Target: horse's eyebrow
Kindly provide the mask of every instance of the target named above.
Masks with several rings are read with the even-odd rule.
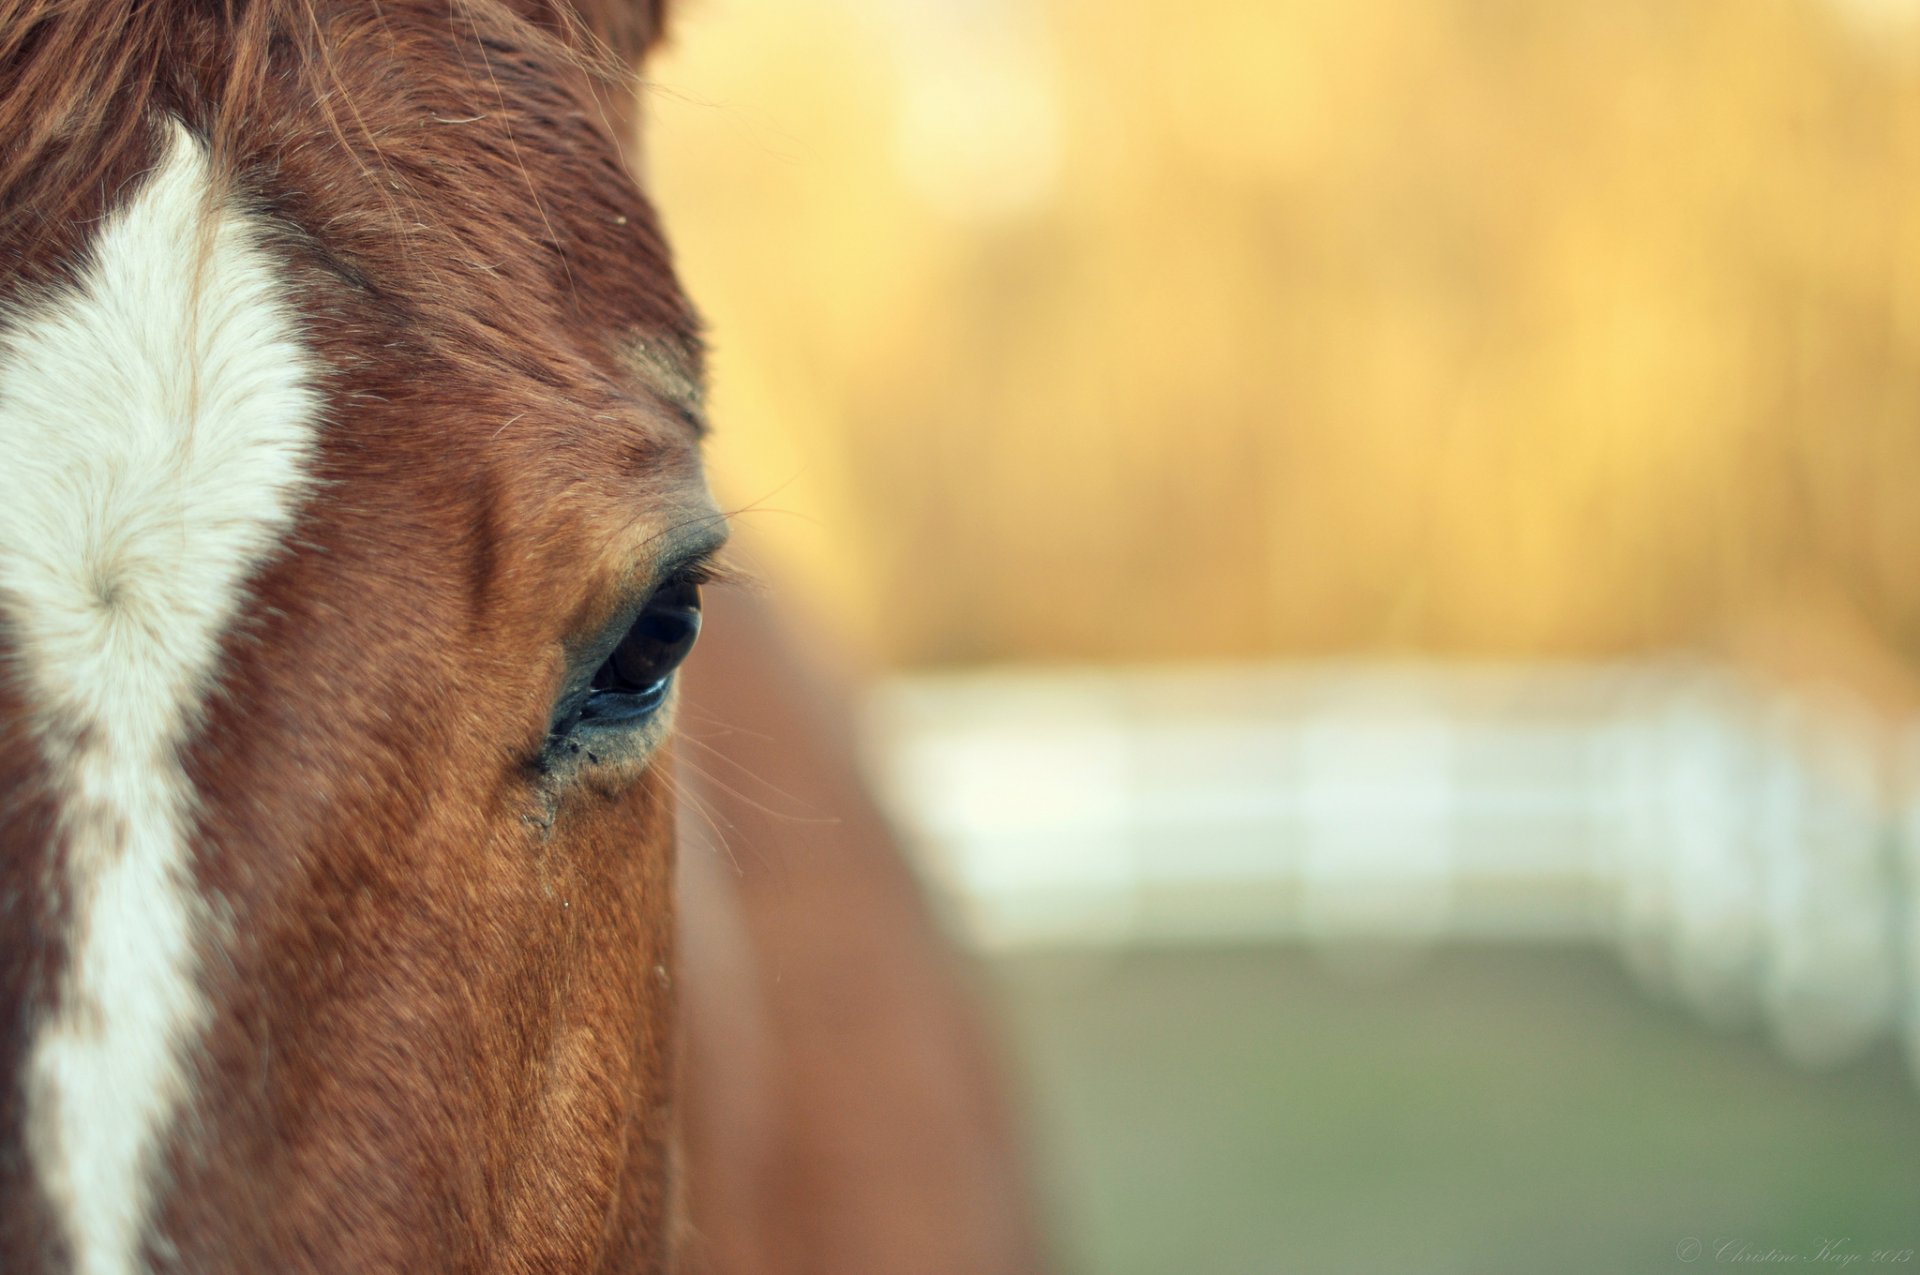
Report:
[[[626,349],[628,368],[643,384],[665,403],[698,438],[704,438],[709,430],[704,409],[704,384],[693,359],[668,342],[642,337],[631,342]]]
[[[653,539],[659,543],[660,570],[668,574],[706,564],[723,550],[731,537],[731,529],[726,515],[717,509],[710,508],[663,530]]]
[[[691,572],[722,574],[712,563],[730,540],[731,528],[727,515],[708,503],[701,507],[683,507],[666,526],[654,528],[637,541],[637,562],[644,564],[636,574],[649,591],[670,577]]]

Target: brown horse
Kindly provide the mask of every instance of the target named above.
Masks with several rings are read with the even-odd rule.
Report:
[[[755,604],[717,606],[717,653],[685,706],[676,671],[702,627],[701,592],[725,529],[701,478],[701,343],[655,219],[621,152],[638,119],[628,76],[660,33],[660,4],[534,0],[0,0],[0,1006],[0,1269],[9,1272],[516,1271],[1007,1272],[1037,1265],[1015,1165],[963,985],[855,783],[831,705]],[[687,899],[677,938],[672,721],[677,707],[745,774],[838,820],[782,818],[739,776],[703,794],[725,845],[688,848]]]

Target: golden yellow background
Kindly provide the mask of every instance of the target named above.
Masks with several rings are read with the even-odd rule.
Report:
[[[1066,1269],[1129,1275],[1226,1271],[1622,1272],[1817,1258],[1832,1240],[1857,1263],[1914,1261],[1920,933],[1920,428],[1920,0],[692,0],[649,92],[654,186],[715,344],[715,468],[768,577],[890,665],[1339,658],[1338,666],[1031,678],[1023,671],[896,679],[872,754],[909,836],[969,907],[1015,936],[989,966]],[[1331,898],[1425,959],[1371,975],[1313,909]],[[1555,658],[1634,657],[1557,682]]]
[[[1920,32],[1899,0],[1198,0],[1185,4],[835,0],[703,0],[682,13],[675,48],[652,72],[649,164],[691,288],[713,321],[720,485],[765,547],[760,560],[873,655],[908,666],[1012,658],[1160,659],[1387,652],[1528,656],[1720,645],[1774,611],[1834,613],[1899,653],[1920,649]]]

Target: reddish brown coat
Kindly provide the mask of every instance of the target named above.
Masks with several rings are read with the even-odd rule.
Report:
[[[649,392],[643,377],[666,366],[697,380],[700,341],[654,215],[620,154],[634,108],[618,75],[659,33],[660,4],[603,2],[563,11],[538,0],[0,0],[0,302],[19,304],[71,278],[91,226],[155,160],[155,118],[173,114],[209,140],[232,197],[267,220],[322,366],[328,410],[313,496],[225,642],[219,689],[184,761],[200,799],[195,882],[231,925],[202,955],[212,1026],[195,1051],[196,1096],[170,1139],[149,1264],[183,1271],[659,1271],[672,1267],[692,1188],[693,1250],[724,1270],[895,1274],[1029,1269],[1032,1242],[990,1075],[956,972],[852,779],[848,753],[789,691],[777,635],[741,615],[694,707],[742,726],[743,764],[847,814],[842,837],[727,815],[760,868],[695,895],[689,910],[692,1125],[680,1135],[671,759],[633,780],[544,787],[536,765],[567,643],[605,618],[648,569],[664,527],[704,515],[696,438],[679,395]],[[63,959],[51,782],[23,725],[29,709],[0,666],[0,1170],[0,1269],[22,1275],[68,1267],[27,1153],[19,1070]],[[752,939],[729,963],[699,957],[729,915]]]

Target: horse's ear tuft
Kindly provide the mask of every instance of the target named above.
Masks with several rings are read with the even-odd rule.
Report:
[[[513,0],[513,4],[533,20],[574,44],[582,43],[583,35],[628,66],[637,66],[664,35],[669,0]]]

